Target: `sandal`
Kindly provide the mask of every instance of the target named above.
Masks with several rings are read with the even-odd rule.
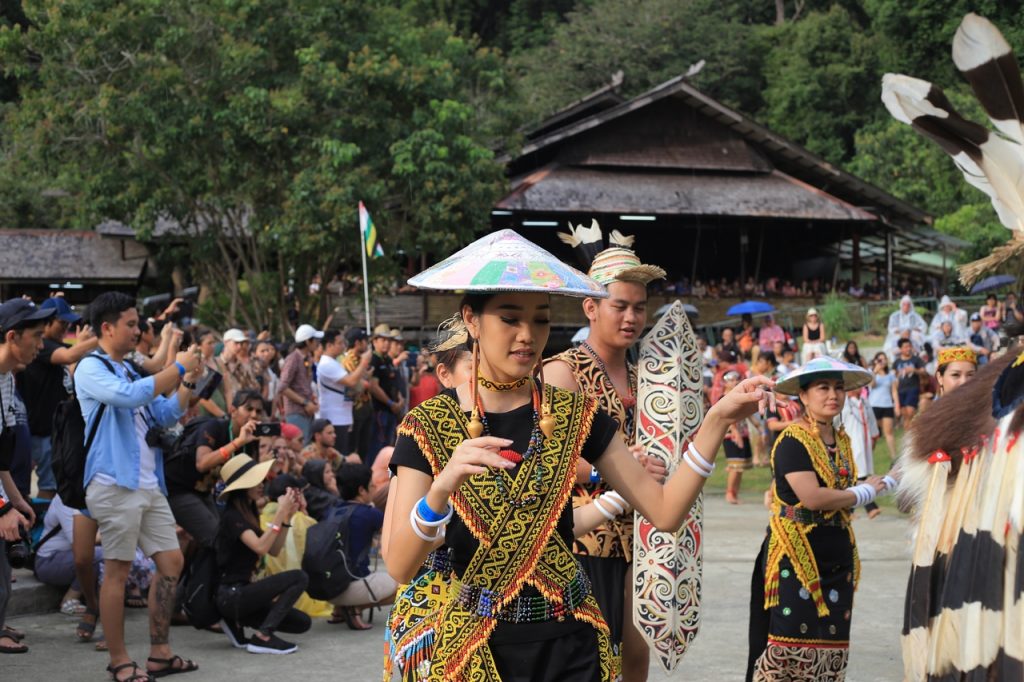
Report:
[[[7,637],[13,639],[18,642],[21,642],[25,637],[24,633],[9,626],[0,627],[0,637]]]
[[[87,609],[76,628],[76,636],[80,642],[88,642],[92,640],[98,621],[98,614]],[[92,617],[92,623],[85,619]]]
[[[194,662],[188,659],[184,659],[178,655],[174,655],[172,658],[168,659],[149,657],[146,663],[153,663],[165,666],[157,670],[147,668],[150,677],[157,678],[177,674],[193,672],[199,669],[198,665]]]
[[[154,678],[133,661],[114,667],[109,664],[106,668],[107,672],[111,675],[111,679],[117,682],[152,682]],[[131,669],[132,673],[129,677],[119,678],[118,675],[121,671]]]
[[[70,616],[80,616],[84,614],[86,610],[86,606],[78,599],[68,599],[62,603],[60,609],[61,613]]]
[[[347,618],[345,613],[346,609],[343,607],[336,607],[332,612],[330,617],[326,622],[329,624],[336,624],[347,623],[349,619]]]
[[[126,607],[131,608],[147,608],[148,605],[148,601],[146,597],[139,593],[133,594],[126,594],[124,602]]]
[[[28,652],[28,647],[25,645],[20,643],[20,640],[13,634],[7,631],[2,631],[0,634],[0,640],[6,639],[15,643],[12,645],[0,645],[0,654],[20,654]]]
[[[373,628],[373,626],[364,622],[361,617],[358,610],[353,608],[345,611],[346,622],[350,630],[361,631],[369,630]]]

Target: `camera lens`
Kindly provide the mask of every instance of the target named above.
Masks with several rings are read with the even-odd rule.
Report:
[[[20,569],[25,568],[28,562],[30,551],[26,542],[22,540],[8,545],[7,552],[8,561],[11,567],[15,569]]]

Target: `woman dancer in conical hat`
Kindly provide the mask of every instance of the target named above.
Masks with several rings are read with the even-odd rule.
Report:
[[[416,287],[467,291],[460,310],[474,344],[474,380],[416,406],[403,420],[391,465],[399,482],[388,537],[387,570],[401,583],[413,577],[430,551],[444,544],[451,550],[453,578],[443,605],[402,638],[417,654],[402,670],[406,680],[448,680],[608,682],[612,674],[607,626],[590,592],[590,584],[570,551],[575,528],[598,523],[574,513],[569,500],[580,456],[595,465],[603,478],[659,528],[676,530],[714,467],[714,459],[729,424],[754,412],[771,382],[760,377],[746,381],[709,411],[685,458],[686,464],[662,486],[648,475],[618,435],[615,421],[598,409],[592,397],[544,385],[542,376],[534,377],[549,332],[552,294],[604,297],[602,286],[508,230],[487,236],[410,281]],[[588,511],[611,518],[619,511],[613,503],[599,504]]]

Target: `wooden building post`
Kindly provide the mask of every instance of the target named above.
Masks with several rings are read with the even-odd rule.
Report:
[[[861,280],[860,236],[859,228],[855,227],[852,234],[852,281],[853,285],[859,287]]]

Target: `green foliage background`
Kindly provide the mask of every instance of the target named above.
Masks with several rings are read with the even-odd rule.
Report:
[[[256,326],[280,317],[282,284],[289,273],[299,281],[358,261],[354,207],[360,199],[372,206],[387,253],[432,258],[467,242],[488,220],[489,208],[504,186],[498,152],[516,150],[518,130],[607,83],[616,71],[624,71],[623,95],[636,95],[705,61],[694,84],[800,144],[935,215],[937,229],[970,240],[974,246],[958,255],[966,262],[1007,238],[985,196],[967,185],[946,155],[889,117],[880,101],[880,77],[891,70],[934,81],[968,117],[985,121],[950,57],[951,37],[965,12],[975,11],[994,20],[1012,45],[1024,50],[1024,16],[1019,2],[950,0],[392,0],[368,4],[341,0],[11,0],[0,4],[0,218],[4,227],[86,228],[111,217],[148,233],[158,217],[174,218],[191,236],[180,255],[197,279],[217,287],[222,313]],[[392,256],[374,269],[392,281],[400,262]]]

